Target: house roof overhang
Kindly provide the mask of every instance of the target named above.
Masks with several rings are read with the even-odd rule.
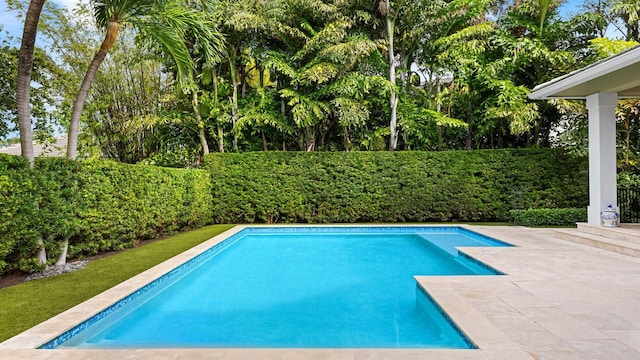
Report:
[[[536,86],[529,95],[529,98],[537,100],[558,98],[567,99],[584,99],[590,95],[598,93],[617,93],[619,98],[640,98],[640,45],[632,48],[610,57],[542,84]]]

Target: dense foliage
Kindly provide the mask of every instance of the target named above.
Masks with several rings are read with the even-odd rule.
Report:
[[[53,130],[51,122],[51,109],[55,107],[60,89],[56,88],[56,84],[61,80],[62,72],[55,63],[53,59],[41,49],[37,49],[34,54],[34,58],[32,82],[34,86],[31,90],[31,110],[34,129],[34,137],[41,141],[48,140]],[[3,40],[0,44],[0,89],[0,139],[6,139],[8,135],[17,128],[17,123],[16,91],[15,84],[17,73],[18,49],[9,45],[8,40]]]
[[[186,228],[198,227],[211,221],[211,184],[208,173],[204,171],[161,168],[150,166],[121,164],[108,161],[76,162],[52,158],[37,158],[35,169],[29,169],[26,159],[2,155],[0,159],[0,214],[3,220],[0,225],[0,272],[15,268],[23,270],[34,270],[38,266],[34,256],[38,249],[37,237],[43,238],[49,259],[54,259],[61,251],[60,246],[63,241],[69,240],[69,257],[76,257],[133,246],[139,240],[152,238]]]
[[[7,265],[8,256],[17,250],[25,239],[33,240],[33,233],[29,224],[33,215],[33,206],[34,202],[33,195],[34,185],[28,171],[28,162],[27,158],[8,156],[0,153],[0,220],[0,262],[0,273]]]
[[[583,207],[581,208],[545,208],[521,210],[512,210],[509,212],[510,216],[510,222],[518,225],[529,226],[575,226],[577,222],[587,222],[587,209]]]
[[[261,152],[238,154],[210,154],[205,159],[205,168],[212,173],[213,217],[215,223],[292,222],[383,222],[408,221],[507,221],[511,209],[585,207],[587,200],[587,165],[584,158],[569,155],[560,150],[540,149],[427,152],[351,152],[347,153]]]
[[[504,1],[470,0],[413,2],[404,0],[277,0],[255,1],[184,0],[127,2],[119,14],[104,13],[118,0],[80,4],[71,11],[57,8],[54,2],[46,2],[39,30],[45,45],[59,73],[43,72],[60,101],[46,109],[49,121],[67,127],[79,86],[103,37],[106,14],[123,21],[121,31],[96,75],[81,118],[81,153],[88,157],[109,157],[123,162],[195,167],[206,152],[277,150],[313,151],[322,150],[441,150],[569,146],[578,151],[584,150],[586,122],[584,105],[565,101],[529,101],[527,93],[534,86],[637,44],[639,3],[631,0],[587,0],[570,15],[558,12],[563,1]],[[640,152],[637,136],[640,125],[637,101],[625,101],[619,107],[621,157],[626,167],[634,167]],[[9,44],[0,49],[0,56],[12,65],[16,50]],[[9,9],[24,15],[27,0],[8,0]],[[2,78],[13,77],[12,71],[0,72]],[[9,111],[4,122],[13,121]]]

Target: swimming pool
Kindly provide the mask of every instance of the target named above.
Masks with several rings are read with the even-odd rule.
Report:
[[[456,252],[455,246],[509,246],[503,243],[457,227],[265,227],[261,228],[247,228],[177,268],[41,347],[118,348],[209,347],[287,348],[470,348],[474,346],[415,282],[413,275],[445,275],[500,274],[496,270]]]

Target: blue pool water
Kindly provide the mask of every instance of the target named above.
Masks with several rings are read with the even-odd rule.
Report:
[[[324,227],[284,228],[247,228],[124,300],[41,347],[120,348],[216,347],[253,348],[474,348],[472,344],[415,282],[414,275],[479,275],[500,274],[496,270],[458,253],[454,246],[504,246],[508,245],[461,228],[451,227],[365,227],[331,228]]]

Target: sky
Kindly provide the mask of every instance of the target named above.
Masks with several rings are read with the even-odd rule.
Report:
[[[581,5],[584,3],[584,0],[567,0],[559,9],[560,13],[563,18],[569,18],[580,10]]]
[[[22,20],[17,19],[17,14],[14,12],[7,11],[6,0],[0,0],[0,23],[4,31],[7,31],[9,34],[17,39],[18,42],[21,37],[23,28],[23,24]],[[77,0],[47,0],[53,2],[61,6],[71,8],[81,1]],[[0,35],[0,39],[4,39],[4,34]],[[82,2],[88,3],[88,0],[82,0]]]

